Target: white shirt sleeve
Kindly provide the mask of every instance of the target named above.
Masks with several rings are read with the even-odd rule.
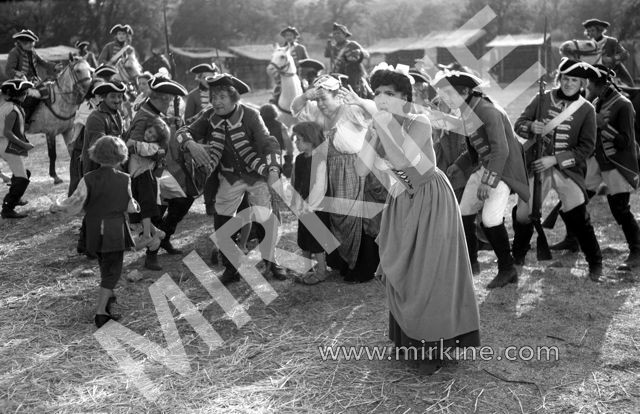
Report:
[[[309,193],[308,202],[309,206],[311,210],[317,210],[323,199],[326,193],[327,187],[327,169],[325,160],[321,160],[318,164],[316,171],[312,171],[312,186]]]
[[[73,194],[67,198],[61,201],[56,200],[50,208],[50,212],[60,212],[71,215],[75,215],[82,212],[88,193],[85,181],[83,177],[79,182],[77,187]]]

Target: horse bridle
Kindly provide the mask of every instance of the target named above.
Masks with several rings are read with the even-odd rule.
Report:
[[[284,72],[290,67],[291,62],[289,61],[285,64],[281,66],[276,65],[275,63],[271,61],[267,66],[268,67],[273,66],[280,75],[281,76],[287,77],[291,77],[295,75],[295,73],[288,73]]]
[[[77,96],[76,103],[80,103],[85,96],[86,92],[80,89],[80,85],[84,82],[91,81],[91,77],[86,77],[79,79],[74,70],[73,69],[78,62],[70,62],[64,70],[60,73],[56,79],[55,83],[58,87],[58,89],[62,89],[59,83],[60,78],[61,78],[65,71],[69,70],[70,72],[73,83],[73,90],[69,92],[59,92],[60,95],[69,95],[73,94]],[[65,121],[69,120],[75,117],[77,111],[75,111],[69,116],[63,116],[59,114],[54,110],[52,105],[55,101],[55,97],[54,98],[44,103],[54,116],[59,119]]]

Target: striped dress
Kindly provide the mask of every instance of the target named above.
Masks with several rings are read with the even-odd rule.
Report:
[[[316,122],[322,126],[329,145],[327,156],[327,169],[328,173],[327,196],[339,200],[339,207],[335,206],[333,210],[345,211],[347,214],[330,214],[331,231],[340,243],[337,252],[348,268],[341,271],[348,279],[355,281],[365,281],[372,277],[378,263],[377,247],[374,240],[378,233],[380,220],[379,214],[374,217],[367,217],[363,201],[383,203],[387,194],[385,189],[371,173],[366,177],[359,177],[356,172],[355,161],[364,144],[368,123],[361,108],[350,105],[342,105],[335,114],[333,122],[318,109],[316,102],[307,102],[304,108],[293,115],[300,121]],[[333,267],[330,258],[329,265]]]

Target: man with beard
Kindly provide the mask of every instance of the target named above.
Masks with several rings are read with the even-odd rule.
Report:
[[[101,166],[92,160],[91,161],[89,150],[95,143],[100,138],[107,135],[121,137],[123,133],[123,123],[120,111],[126,89],[124,85],[116,81],[112,82],[107,82],[97,83],[91,92],[92,95],[99,97],[100,101],[96,108],[90,113],[86,120],[82,142],[81,163],[82,172],[81,176],[99,168]],[[77,252],[80,254],[86,254],[90,258],[95,258],[97,257],[87,252],[85,239],[86,225],[83,221],[77,246]]]

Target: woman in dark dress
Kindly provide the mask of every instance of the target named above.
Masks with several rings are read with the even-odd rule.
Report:
[[[378,112],[373,114],[373,124],[369,132],[366,144],[356,164],[358,174],[363,175],[371,169],[390,175],[394,182],[389,192],[388,205],[383,211],[380,231],[376,240],[380,250],[380,264],[377,270],[386,287],[389,310],[389,336],[397,348],[408,347],[405,358],[422,361],[429,372],[434,372],[441,363],[440,349],[450,347],[452,352],[456,348],[474,347],[479,345],[479,316],[473,288],[472,274],[459,207],[454,193],[444,173],[437,169],[429,121],[426,116],[411,113],[412,91],[410,77],[391,68],[377,71],[370,78],[375,95],[374,99]]]

